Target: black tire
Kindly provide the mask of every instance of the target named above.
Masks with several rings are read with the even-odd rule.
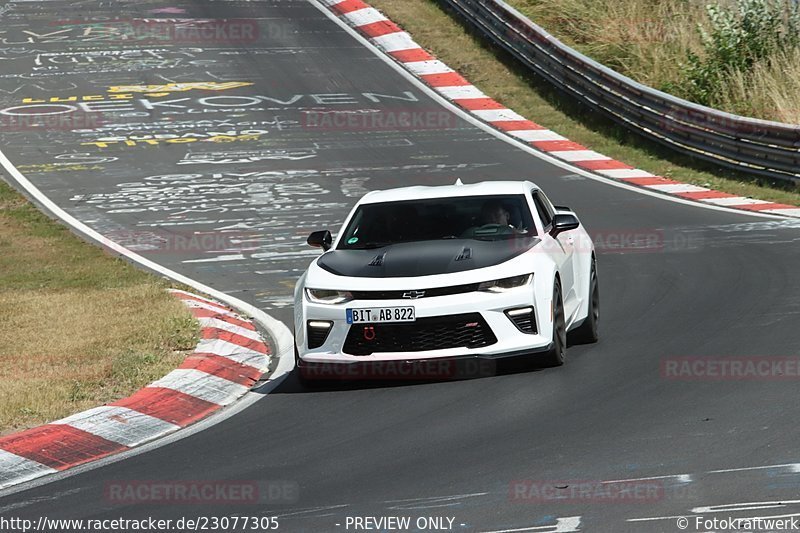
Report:
[[[570,333],[571,340],[578,344],[586,344],[598,342],[599,336],[599,331],[598,327],[599,317],[599,289],[594,258],[593,257],[590,275],[589,304],[588,315],[582,324]]]
[[[564,364],[566,357],[566,351],[567,343],[564,310],[560,281],[556,278],[553,291],[553,343],[552,347],[544,356],[544,363],[548,366],[560,366]]]

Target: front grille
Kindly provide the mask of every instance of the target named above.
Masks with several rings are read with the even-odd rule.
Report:
[[[350,327],[343,350],[347,354],[361,356],[385,352],[410,352],[456,348],[477,348],[495,344],[497,340],[490,328],[479,313],[465,314],[439,317],[419,318],[413,323],[354,324]]]
[[[506,312],[508,317],[521,332],[529,334],[537,334],[537,326],[534,312],[532,309],[530,312],[513,316]]]
[[[377,291],[351,291],[354,299],[361,300],[374,300],[403,299],[403,293],[413,292],[412,288],[407,290]],[[467,284],[457,286],[443,287],[428,289],[423,289],[425,294],[422,298],[451,295],[477,291],[479,284]]]

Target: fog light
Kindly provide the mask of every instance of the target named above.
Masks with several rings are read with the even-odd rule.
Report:
[[[537,332],[536,321],[533,307],[527,305],[527,307],[511,309],[505,311],[506,315],[513,324],[522,332],[528,334],[536,334]]]
[[[327,338],[333,326],[333,322],[329,321],[321,321],[309,320],[307,323],[307,338],[308,348],[311,349],[317,348],[323,345]]]

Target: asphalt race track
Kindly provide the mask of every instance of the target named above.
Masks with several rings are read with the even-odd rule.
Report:
[[[306,0],[220,1],[41,0],[15,3],[0,15],[0,147],[14,165],[59,206],[96,230],[152,260],[255,305],[289,325],[293,284],[317,252],[304,244],[313,229],[336,228],[354,201],[367,191],[411,184],[449,184],[455,180],[532,179],[557,203],[574,208],[597,241],[602,310],[600,343],[569,348],[567,366],[457,381],[352,385],[305,392],[293,378],[246,410],[206,430],[144,454],[0,498],[0,516],[64,518],[277,516],[284,531],[344,531],[350,516],[450,517],[458,531],[676,531],[675,516],[734,517],[800,514],[800,396],[796,377],[774,375],[759,379],[672,379],[664,362],[690,358],[775,358],[800,356],[800,224],[671,202],[572,174],[500,140],[444,108]],[[207,480],[267,483],[295,489],[271,502],[232,505],[221,500],[200,505],[151,502],[123,505],[108,494],[109,485],[131,481]],[[229,34],[197,40],[164,17],[228,20]],[[617,498],[571,493],[569,487],[641,478],[626,487],[646,493]],[[334,111],[383,117],[380,124],[349,126],[326,121]],[[561,499],[536,497],[529,488],[563,486]],[[405,112],[428,118],[410,126],[391,122]],[[119,40],[118,27],[137,30],[143,41]]]

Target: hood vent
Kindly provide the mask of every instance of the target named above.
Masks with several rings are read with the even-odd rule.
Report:
[[[368,248],[360,249],[334,249],[316,258],[316,265],[326,271],[338,276],[373,278],[386,278],[417,277],[463,272],[498,265],[524,253],[541,241],[536,237],[521,235],[513,240],[513,246],[504,241],[485,241],[469,239],[448,239],[396,243],[377,249]],[[415,287],[420,285],[417,282],[410,284]]]
[[[455,259],[455,261],[460,261],[467,260],[472,258],[472,252],[471,248],[468,247],[464,247],[459,254]]]
[[[373,258],[371,262],[367,265],[372,266],[379,267],[383,265],[385,253],[382,253]]]

